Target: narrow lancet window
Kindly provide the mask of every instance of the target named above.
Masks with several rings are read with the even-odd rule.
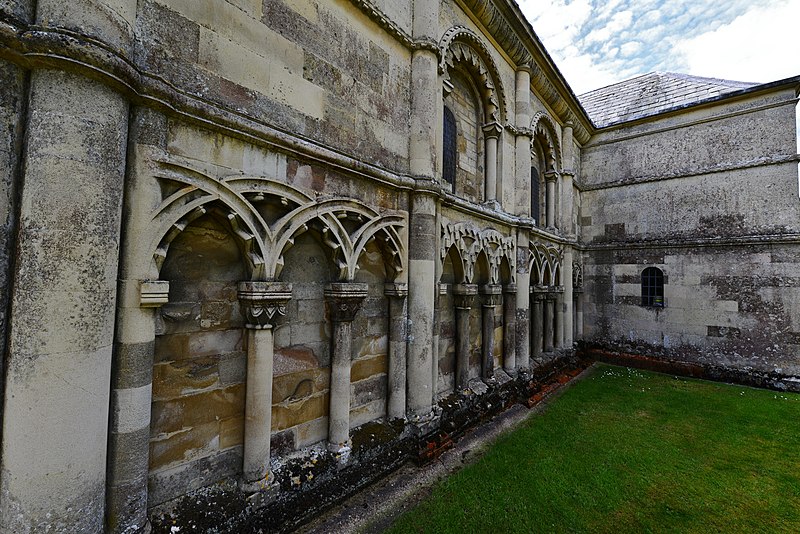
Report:
[[[445,107],[444,112],[443,139],[443,180],[453,187],[455,181],[456,167],[457,135],[456,119],[451,110]]]

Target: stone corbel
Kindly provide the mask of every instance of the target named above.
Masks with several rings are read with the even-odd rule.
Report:
[[[169,293],[169,282],[160,280],[145,280],[140,282],[139,303],[141,307],[150,308],[156,308],[168,303]]]

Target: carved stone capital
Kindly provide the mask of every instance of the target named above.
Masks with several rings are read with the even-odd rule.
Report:
[[[361,283],[353,283],[342,282],[338,283],[332,283],[327,285],[324,292],[332,322],[352,322],[361,307],[363,300],[368,295],[368,288],[367,284]]]
[[[243,314],[246,320],[245,327],[251,329],[262,329],[271,328],[277,317],[286,315],[286,305],[292,295],[292,288],[291,284],[280,282],[250,281],[239,282],[238,289],[238,296]]]
[[[141,307],[156,308],[168,303],[169,291],[169,282],[160,280],[144,280],[140,282],[139,291],[139,302]]]
[[[517,293],[517,285],[514,283],[510,283],[503,286],[503,293],[506,294],[512,295]]]
[[[495,121],[484,125],[482,127],[484,134],[487,139],[495,138],[499,138],[503,130],[502,125]]]
[[[486,307],[491,307],[499,305],[501,302],[502,286],[495,284],[488,284],[481,287],[480,289],[482,305]]]
[[[560,174],[556,171],[545,171],[544,176],[546,181],[551,181],[553,182],[557,180]]]
[[[454,303],[457,308],[466,309],[470,309],[473,303],[474,297],[478,292],[478,288],[476,284],[458,284],[453,286]]]
[[[407,297],[408,293],[408,283],[386,283],[384,287],[384,294],[390,297],[403,298]]]

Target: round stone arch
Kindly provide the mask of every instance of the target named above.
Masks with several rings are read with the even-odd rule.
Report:
[[[451,72],[460,71],[468,77],[477,90],[482,112],[480,127],[483,135],[485,165],[482,188],[484,193],[478,200],[494,205],[498,196],[497,163],[498,142],[503,130],[503,125],[506,121],[506,109],[505,94],[498,69],[489,50],[479,36],[464,26],[454,26],[445,32],[440,42],[440,56],[439,71],[443,78],[443,94],[446,99],[453,89],[453,84],[450,80]],[[444,169],[443,176],[454,176],[453,166]],[[449,165],[454,165],[454,159],[448,159]]]
[[[532,119],[530,128],[533,133],[531,149],[537,140],[541,146],[544,153],[542,155],[544,159],[546,168],[541,170],[544,172],[553,171],[559,171],[561,168],[561,149],[554,122],[548,115],[542,112],[537,112]]]
[[[469,74],[479,90],[483,106],[485,123],[496,122],[502,124],[506,122],[506,106],[505,95],[498,68],[488,49],[479,36],[469,29],[463,26],[454,26],[445,32],[439,44],[440,54],[439,72],[444,76],[445,92],[449,81],[449,69],[459,66]]]

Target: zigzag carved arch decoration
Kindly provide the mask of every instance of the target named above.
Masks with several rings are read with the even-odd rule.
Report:
[[[500,268],[503,258],[508,262],[510,272],[511,284],[516,282],[515,244],[513,237],[508,237],[493,229],[479,230],[475,225],[465,222],[443,224],[440,248],[440,257],[443,262],[451,248],[455,248],[458,256],[461,260],[465,283],[474,283],[475,277],[475,266],[481,251],[485,253],[489,261],[490,284],[502,284]]]
[[[298,236],[312,228],[318,230],[324,244],[330,248],[340,281],[352,281],[359,268],[358,261],[370,241],[376,238],[385,261],[388,279],[394,280],[405,271],[405,234],[408,223],[403,213],[380,213],[353,199],[340,197],[316,199],[290,186],[262,177],[234,175],[218,179],[174,161],[160,161],[155,178],[180,184],[179,188],[167,197],[153,212],[149,250],[153,251],[150,271],[159,272],[172,241],[193,221],[214,209],[223,212],[242,251],[251,277],[255,280],[274,280],[280,276],[284,262],[283,258]],[[270,221],[266,220],[258,210],[257,203],[267,198],[274,199],[284,207],[284,213]]]
[[[458,25],[447,30],[439,42],[440,54],[439,72],[444,76],[445,81],[449,81],[449,69],[462,65],[469,74],[479,89],[484,105],[485,119],[487,123],[494,122],[505,124],[508,106],[499,71],[488,49],[479,36],[467,27]]]
[[[557,130],[553,121],[548,115],[540,111],[533,116],[531,123],[531,129],[534,134],[532,142],[537,139],[541,142],[546,153],[544,155],[548,160],[548,170],[558,170],[562,168],[561,148],[556,132]]]
[[[528,264],[530,273],[538,273],[537,280],[531,280],[531,284],[541,286],[552,287],[561,286],[561,262],[562,254],[557,248],[537,242],[531,242],[529,246]]]

